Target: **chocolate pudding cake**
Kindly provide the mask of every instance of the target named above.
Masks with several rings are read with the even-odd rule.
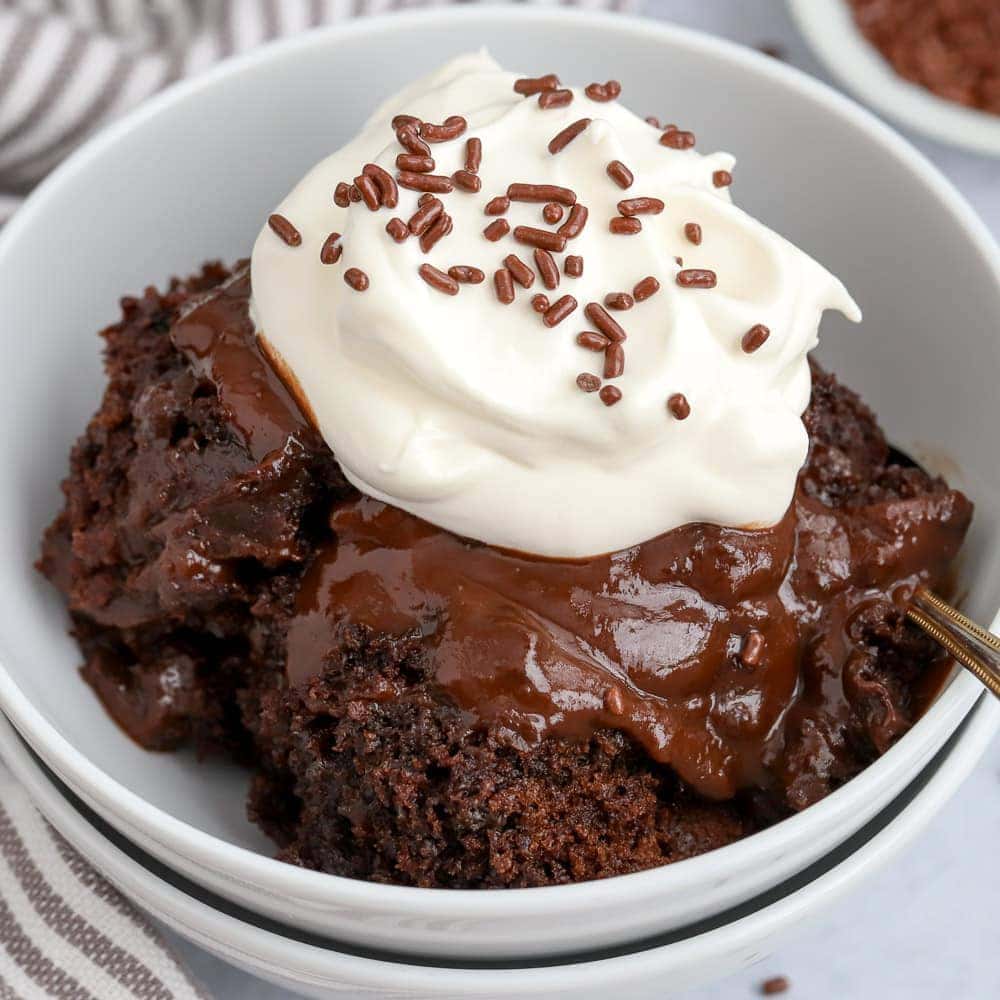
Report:
[[[917,585],[942,586],[972,518],[970,501],[890,448],[870,409],[807,357],[824,306],[857,312],[839,281],[729,202],[732,158],[695,154],[693,134],[642,122],[620,107],[615,81],[570,91],[551,76],[518,80],[481,55],[457,60],[380,110],[360,138],[309,174],[263,228],[251,264],[207,265],[194,277],[122,301],[122,320],[103,332],[108,384],[100,407],[71,453],[64,508],[46,534],[40,568],[66,596],[84,662],[82,673],[112,717],[143,748],[228,754],[253,769],[248,813],[277,842],[282,860],[330,873],[403,885],[461,888],[536,886],[605,877],[674,862],[730,843],[817,802],[891,747],[913,724],[949,666],[937,646],[905,621],[903,606]],[[501,130],[547,138],[535,163],[504,157]],[[450,328],[447,308],[467,301],[472,312]],[[723,269],[740,263],[753,272],[734,285]],[[456,171],[436,167],[450,147]]]

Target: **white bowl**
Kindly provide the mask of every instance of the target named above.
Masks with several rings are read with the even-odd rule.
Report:
[[[958,104],[940,97],[929,90],[898,75],[891,65],[857,28],[849,5],[843,0],[788,0],[788,5],[795,21],[810,46],[831,74],[863,101],[906,126],[940,141],[992,156],[1000,156],[1000,116]]]
[[[473,968],[401,962],[305,936],[232,907],[166,871],[100,821],[81,813],[0,715],[0,752],[48,820],[98,869],[135,902],[184,937],[226,961],[288,989],[319,998],[355,997],[373,990],[378,995],[445,1000],[468,997],[603,1000],[611,994],[637,1000],[676,994],[763,960],[786,936],[798,931],[905,849],[944,805],[979,760],[1000,726],[1000,703],[984,696],[943,750],[895,800],[849,842],[798,877],[743,906],[691,930],[613,952],[577,956],[573,961]]]
[[[860,107],[804,75],[757,53],[693,32],[641,20],[556,10],[474,7],[365,20],[275,44],[167,92],[89,143],[40,188],[0,235],[0,357],[12,378],[0,402],[2,424],[12,429],[0,491],[0,704],[46,763],[94,809],[144,849],[201,885],[260,913],[352,943],[425,956],[512,957],[559,954],[635,940],[723,911],[788,878],[848,838],[907,785],[952,733],[981,690],[965,673],[956,676],[909,735],[859,777],[807,811],[730,847],[676,865],[599,882],[549,888],[484,892],[429,890],[367,884],[274,862],[271,845],[244,819],[245,774],[218,761],[198,767],[189,756],[144,754],[115,728],[73,670],[79,661],[57,593],[31,569],[43,526],[57,507],[67,449],[95,405],[103,382],[93,332],[114,316],[117,297],[216,254],[232,259],[248,249],[262,217],[305,168],[349,136],[376,99],[455,52],[488,42],[502,60],[526,70],[554,70],[577,82],[614,75],[625,81],[625,99],[640,112],[676,112],[699,133],[701,148],[727,147],[739,155],[736,198],[843,276],[868,315],[861,332],[832,317],[825,330],[823,357],[875,405],[896,442],[931,464],[942,463],[979,504],[960,578],[971,614],[988,623],[1000,605],[1000,448],[989,428],[999,426],[1000,292],[996,246],[960,197],[913,148]]]

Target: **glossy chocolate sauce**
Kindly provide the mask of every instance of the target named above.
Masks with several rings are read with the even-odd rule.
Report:
[[[471,724],[489,723],[517,746],[552,736],[583,738],[602,728],[621,729],[703,795],[720,799],[779,780],[790,732],[828,773],[833,769],[816,734],[847,726],[852,704],[864,698],[884,701],[884,739],[892,740],[898,710],[870,674],[871,657],[854,624],[875,602],[903,601],[918,582],[942,579],[961,542],[968,519],[964,497],[947,491],[911,499],[893,499],[843,509],[827,506],[800,487],[786,517],[771,530],[742,531],[701,524],[685,526],[625,551],[581,561],[550,561],[469,542],[373,499],[357,495],[329,511],[334,540],[317,553],[301,584],[287,635],[288,683],[305,686],[337,652],[345,627],[361,624],[379,633],[419,635],[443,694],[469,713]],[[249,278],[241,271],[221,293],[191,310],[173,331],[174,342],[215,385],[236,426],[257,456],[282,448],[287,439],[310,432],[303,411],[269,366],[257,345],[248,313]]]

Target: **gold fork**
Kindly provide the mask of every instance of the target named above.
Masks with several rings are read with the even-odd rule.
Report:
[[[980,627],[936,595],[921,586],[915,593],[906,611],[908,617],[949,652],[954,658],[974,675],[996,696],[1000,699],[1000,638]]]

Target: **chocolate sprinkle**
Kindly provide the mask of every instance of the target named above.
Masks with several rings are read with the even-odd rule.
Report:
[[[610,343],[606,349],[605,354],[604,370],[603,374],[606,379],[611,379],[619,377],[623,374],[625,366],[625,358],[624,349],[620,343]]]
[[[507,197],[510,201],[531,202],[538,203],[554,201],[567,206],[574,206],[577,200],[577,194],[572,189],[554,185],[540,184],[513,183],[508,186]]]
[[[447,176],[406,171],[401,171],[397,176],[397,181],[400,186],[411,190],[436,193],[447,193],[453,191],[453,183]]]
[[[612,218],[609,222],[609,231],[614,234],[623,235],[630,235],[638,233],[642,230],[642,224],[640,220],[635,218],[619,216]]]
[[[466,191],[473,192],[477,192],[481,189],[482,183],[481,179],[474,173],[466,169],[462,169],[455,172],[452,176],[452,180],[456,186]]]
[[[424,263],[420,267],[418,272],[423,280],[432,287],[439,291],[452,296],[458,294],[459,284],[454,278],[430,264]]]
[[[660,288],[660,283],[654,276],[647,276],[639,281],[633,288],[633,295],[636,302],[642,302],[654,295]]]
[[[768,327],[762,324],[754,324],[743,336],[741,340],[741,346],[743,351],[748,354],[756,352],[768,339],[770,335],[770,331]]]
[[[617,207],[620,214],[624,216],[633,216],[641,214],[658,214],[662,212],[664,207],[664,202],[658,198],[646,197],[638,197],[619,201]]]
[[[684,420],[690,415],[690,405],[686,397],[681,393],[675,393],[668,398],[667,407],[672,416],[678,420]]]
[[[687,269],[679,271],[676,277],[676,281],[679,286],[687,288],[712,288],[716,286],[717,282],[717,276],[715,272],[709,269]]]
[[[353,267],[346,270],[343,276],[345,281],[350,287],[356,291],[363,292],[369,287],[369,279],[367,273],[357,268]]]
[[[342,253],[341,234],[332,231],[325,240],[321,248],[320,255],[321,263],[328,265],[336,263],[341,257]]]
[[[680,130],[675,127],[671,127],[661,135],[659,142],[662,145],[672,149],[683,150],[695,147],[696,138],[693,132]]]
[[[482,283],[485,279],[485,275],[482,270],[473,266],[460,265],[456,265],[448,268],[448,275],[459,283],[476,284]]]
[[[627,166],[619,160],[612,160],[607,166],[606,170],[608,175],[620,188],[625,189],[629,188],[634,181],[634,176]]]
[[[512,277],[508,269],[504,267],[495,272],[494,277],[494,284],[497,297],[502,304],[509,304],[513,302],[515,295]]]
[[[726,170],[718,170],[712,173],[712,180],[715,187],[725,187],[731,185],[733,180],[732,174]]]
[[[565,258],[564,265],[564,272],[567,276],[574,277],[579,277],[583,275],[584,267],[584,260],[582,256],[574,255],[569,255]]]
[[[775,976],[764,981],[761,985],[761,993],[766,996],[780,995],[788,991],[790,987],[790,980],[785,976]]]
[[[533,96],[541,92],[555,89],[560,86],[560,80],[556,74],[547,74],[536,78],[521,78],[515,81],[513,89],[519,94],[526,96]]]
[[[684,233],[689,242],[695,245],[700,245],[702,241],[702,228],[698,223],[692,222],[687,222],[684,227]]]
[[[349,191],[349,185],[345,182],[339,182],[336,186],[334,193],[334,201],[336,205],[343,208],[348,206],[350,202]]]
[[[356,185],[352,183],[350,186],[348,191],[349,201],[355,203],[360,203],[362,200],[362,194]]]
[[[634,304],[634,300],[631,294],[623,292],[617,292],[606,294],[604,302],[605,306],[611,309],[622,311],[631,309]]]
[[[550,304],[548,297],[542,293],[536,293],[531,299],[531,306],[534,311],[541,314],[546,312],[549,308]]]
[[[450,116],[441,125],[425,122],[419,128],[419,135],[428,142],[435,143],[450,141],[458,137],[467,130],[467,122],[462,116]]]
[[[622,396],[621,390],[617,387],[612,385],[606,385],[600,390],[599,397],[604,404],[609,407],[614,405],[621,400]]]
[[[396,136],[397,140],[405,149],[411,153],[421,155],[430,155],[430,147],[419,137],[415,126],[411,125],[406,125],[396,131]]]
[[[403,127],[410,126],[417,128],[422,124],[422,120],[412,115],[406,114],[397,114],[391,121],[391,126],[393,130],[398,130]]]
[[[610,80],[603,84],[595,83],[589,84],[584,91],[587,97],[597,102],[608,102],[616,99],[620,96],[621,90],[621,85],[619,81],[615,80]]]
[[[601,379],[596,375],[589,373],[580,373],[576,379],[577,386],[583,391],[587,393],[592,393],[597,391],[601,386]]]
[[[407,224],[400,218],[394,216],[387,224],[385,228],[387,233],[395,242],[400,243],[404,242],[410,234]]]
[[[518,226],[513,231],[514,238],[520,242],[532,246],[556,252],[564,252],[567,241],[566,237],[560,234],[532,227]]]
[[[535,248],[534,253],[534,260],[540,276],[545,287],[551,290],[558,287],[560,280],[558,267],[550,252],[541,248]]]
[[[578,304],[576,299],[570,295],[564,295],[549,307],[543,316],[543,323],[550,328],[556,326],[572,313],[576,309]]]
[[[372,178],[364,174],[357,176],[354,180],[354,184],[361,193],[364,202],[370,211],[377,211],[381,204],[380,191]]]
[[[577,237],[583,230],[586,224],[589,213],[588,208],[578,202],[571,209],[568,217],[566,221],[558,230],[559,235],[563,236],[569,239]]]
[[[488,241],[495,242],[507,235],[510,231],[510,227],[508,223],[505,219],[497,219],[491,223],[483,230],[483,234]]]
[[[287,218],[282,215],[276,213],[270,215],[268,219],[268,225],[277,236],[287,245],[291,247],[296,247],[301,245],[302,239],[300,232]]]
[[[591,119],[587,118],[583,118],[571,124],[558,133],[549,143],[547,148],[551,154],[555,155],[561,151],[581,133],[589,126]]]
[[[585,315],[597,328],[603,334],[612,342],[621,342],[627,340],[627,335],[624,330],[599,303],[591,302],[585,307]]]
[[[422,235],[435,221],[444,209],[443,202],[432,196],[426,203],[419,207],[409,221],[408,226],[411,233],[418,236]]]
[[[659,119],[654,116],[648,116],[644,119],[645,122],[658,130],[662,130],[662,126]]]
[[[477,173],[481,164],[482,152],[482,144],[481,139],[474,137],[467,140],[466,146],[465,169],[471,173]]]
[[[544,207],[542,211],[543,220],[551,225],[560,222],[565,212],[563,206],[555,202],[549,202]]]
[[[362,173],[373,180],[379,192],[381,204],[388,208],[395,208],[398,203],[398,189],[396,183],[390,174],[382,167],[373,163],[368,163],[363,168]]]
[[[546,90],[538,95],[538,103],[541,108],[547,109],[567,106],[573,101],[573,94],[571,90],[567,89]]]
[[[604,352],[611,342],[607,337],[602,334],[592,331],[584,331],[577,335],[576,343],[585,349],[600,353]]]
[[[419,244],[423,253],[428,253],[437,243],[451,232],[453,228],[453,222],[451,216],[443,212],[430,227],[419,237]]]
[[[505,266],[510,272],[513,279],[520,285],[525,288],[530,288],[533,284],[535,279],[535,275],[531,268],[518,257],[514,254],[510,254],[505,258],[503,262]]]
[[[431,156],[409,153],[401,153],[397,155],[395,162],[396,166],[399,170],[417,173],[432,173],[436,166],[435,160]]]
[[[503,215],[508,211],[510,204],[509,199],[505,196],[497,196],[489,201],[484,209],[484,214],[491,216]]]

